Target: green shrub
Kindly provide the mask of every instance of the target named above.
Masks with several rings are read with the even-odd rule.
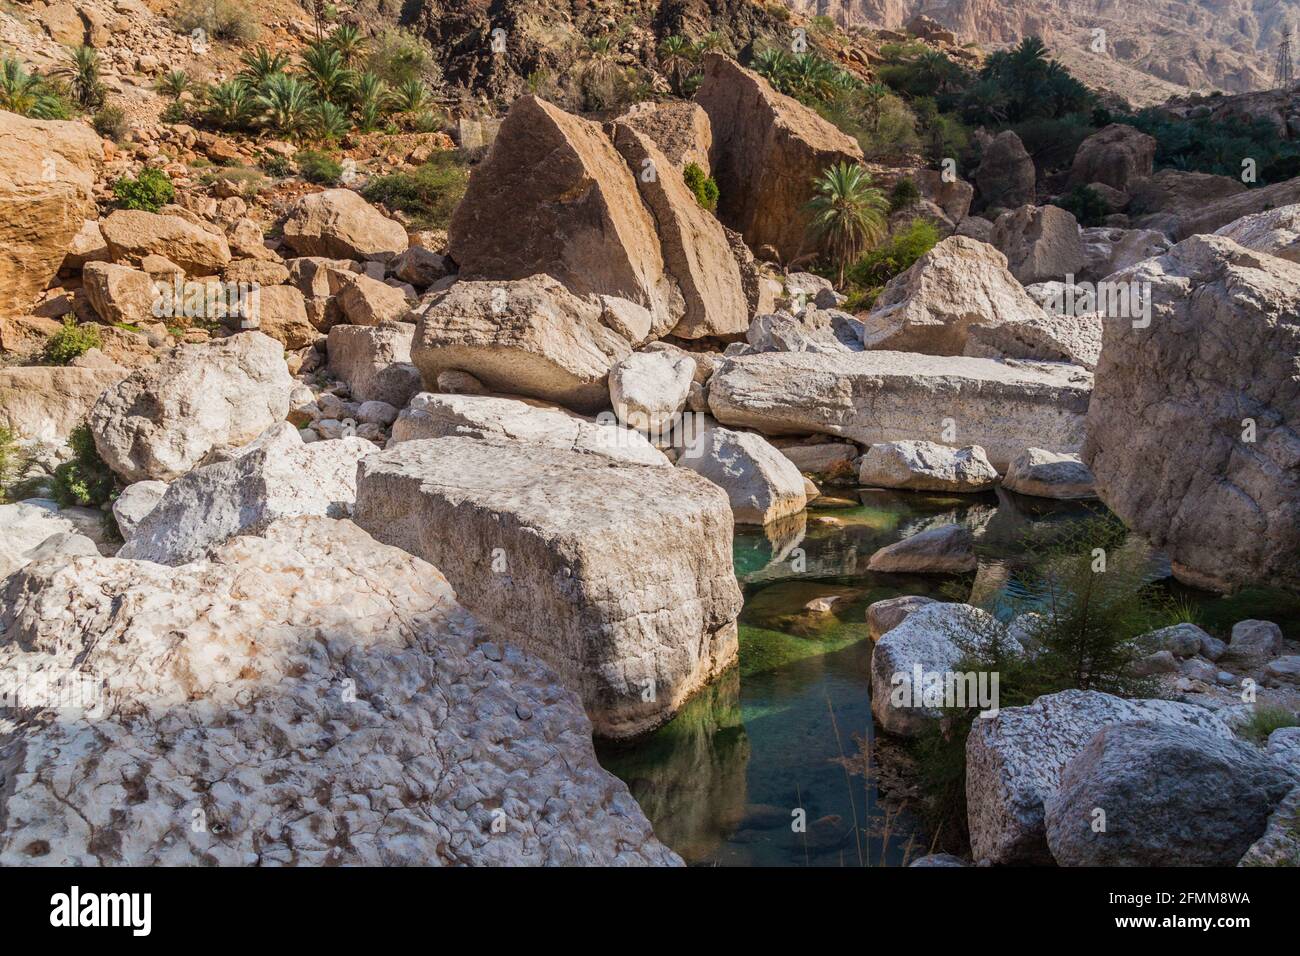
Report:
[[[210,168],[199,174],[198,181],[206,186],[219,181],[227,182],[242,198],[251,199],[257,196],[268,184],[267,178],[261,168],[244,166],[225,166]]]
[[[173,184],[165,171],[155,167],[145,167],[137,179],[119,178],[112,187],[118,204],[121,208],[154,212],[173,200],[175,194]]]
[[[55,469],[52,487],[54,497],[62,507],[78,506],[99,507],[110,501],[114,495],[116,483],[113,473],[103,461],[96,449],[93,437],[87,425],[83,424],[73,430],[69,437],[69,445],[73,454],[72,458]]]
[[[1100,194],[1089,185],[1078,185],[1069,192],[1054,199],[1051,203],[1072,213],[1081,226],[1092,227],[1101,225],[1105,217],[1109,212],[1109,207]]]
[[[934,224],[925,219],[915,219],[900,231],[858,259],[846,272],[846,277],[851,286],[866,289],[882,286],[895,276],[905,271],[940,240],[938,231]]]
[[[372,178],[361,191],[364,198],[373,203],[381,203],[390,209],[405,212],[417,228],[446,229],[454,209],[464,194],[468,180],[468,170],[458,151],[447,151],[435,154],[428,162],[410,172],[404,171]]]
[[[277,179],[284,178],[294,173],[294,166],[289,159],[281,155],[273,153],[266,153],[260,161],[262,169],[270,176]]]
[[[259,24],[256,14],[244,3],[239,0],[183,0],[171,21],[179,33],[192,34],[196,30],[203,30],[210,38],[232,43],[245,44],[256,40],[259,32]]]
[[[314,150],[305,150],[296,154],[295,160],[299,174],[309,182],[325,185],[335,185],[342,174],[341,164],[333,157],[326,153]]]
[[[920,198],[920,192],[914,179],[909,176],[903,176],[896,181],[889,194],[891,212],[907,208],[917,203]]]
[[[79,326],[74,316],[70,314],[63,319],[62,327],[50,337],[46,345],[45,357],[49,363],[57,365],[66,365],[92,348],[99,348],[102,343],[97,329],[93,325]]]
[[[1256,706],[1249,719],[1238,729],[1239,734],[1262,745],[1275,730],[1283,728],[1300,726],[1300,718],[1287,709],[1278,707]]]
[[[714,178],[707,175],[699,165],[694,163],[688,163],[683,172],[683,176],[688,187],[692,192],[700,206],[712,212],[716,211],[719,195],[719,188]]]

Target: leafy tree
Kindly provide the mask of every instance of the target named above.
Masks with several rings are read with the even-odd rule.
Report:
[[[255,96],[244,82],[235,78],[209,87],[205,99],[204,112],[211,122],[223,129],[234,129],[242,127],[247,124],[256,106]]]
[[[60,73],[68,78],[68,85],[74,101],[83,109],[92,111],[99,108],[105,100],[105,89],[100,77],[100,69],[98,53],[93,47],[83,45],[72,49],[72,59],[70,65],[61,69]]]
[[[272,53],[267,47],[260,45],[253,50],[242,55],[240,61],[243,68],[238,75],[241,80],[253,88],[259,88],[271,76],[284,73],[287,69],[291,60],[287,54],[279,52]]]
[[[310,134],[317,140],[324,143],[335,143],[343,138],[352,127],[352,123],[345,109],[331,102],[325,101],[316,103],[312,108],[308,122]]]
[[[69,119],[71,114],[67,102],[38,75],[28,73],[17,59],[5,58],[0,61],[0,108],[21,115],[36,119]]]
[[[358,63],[367,45],[366,40],[355,25],[349,24],[341,24],[328,38],[328,45],[339,53],[345,66],[351,68]]]
[[[696,49],[687,38],[679,35],[672,35],[664,39],[659,46],[658,54],[660,67],[670,78],[676,91],[681,93],[685,76],[694,68],[696,53]]]
[[[838,283],[843,284],[845,268],[858,256],[865,245],[877,242],[885,233],[888,202],[879,189],[874,187],[869,173],[860,165],[842,162],[826,168],[813,182],[815,196],[805,205],[812,217],[808,228],[837,271]]]
[[[341,53],[327,43],[311,45],[302,55],[299,73],[318,99],[338,103],[344,102],[352,93],[355,75],[347,66]]]

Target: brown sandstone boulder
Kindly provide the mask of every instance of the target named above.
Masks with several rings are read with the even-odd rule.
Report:
[[[38,293],[47,287],[88,218],[94,214],[93,186],[104,155],[100,138],[84,123],[33,120],[0,110],[0,252],[0,313],[26,313]]]
[[[108,247],[110,259],[119,264],[140,265],[145,257],[154,255],[163,256],[192,276],[216,275],[232,260],[231,251],[226,239],[219,232],[207,230],[178,215],[166,215],[137,210],[117,210],[101,221],[101,229]]]
[[[1080,145],[1074,157],[1069,179],[1070,185],[1088,185],[1098,182],[1126,193],[1134,182],[1152,174],[1157,141],[1151,136],[1127,124],[1113,123],[1085,139]]]
[[[984,147],[980,165],[973,174],[984,207],[1012,208],[1033,203],[1036,197],[1036,172],[1034,163],[1018,136],[1012,130],[1005,130]]]
[[[487,158],[475,169],[464,198],[454,213],[449,233],[449,254],[460,267],[461,279],[521,280],[540,273],[552,276],[580,296],[605,294],[627,299],[650,310],[654,318],[652,336],[658,338],[674,327],[685,312],[680,292],[666,271],[653,217],[641,200],[633,173],[598,125],[566,112],[532,95],[515,101]]]
[[[300,256],[313,256],[364,260],[369,259],[388,260],[406,250],[409,244],[405,229],[399,223],[384,216],[354,191],[347,189],[330,189],[322,192],[305,195],[298,200],[283,225],[283,241]]]
[[[685,338],[742,334],[749,326],[749,313],[739,268],[720,223],[711,213],[701,207],[677,170],[647,136],[622,123],[615,123],[612,130],[614,143],[632,170],[653,170],[653,175],[638,174],[635,179],[640,195],[654,216],[666,269],[676,281],[684,301],[685,314],[672,330],[674,336]]]
[[[774,90],[767,81],[724,55],[709,53],[703,60],[704,76],[695,100],[709,115],[713,133],[711,165],[720,190],[718,214],[723,223],[741,233],[751,249],[770,244],[785,262],[812,250],[812,242],[806,234],[809,218],[803,207],[813,195],[813,181],[825,168],[840,162],[860,162],[863,156],[858,144],[808,107]]]

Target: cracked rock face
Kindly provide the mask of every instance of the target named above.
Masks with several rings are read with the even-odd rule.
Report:
[[[683,469],[617,463],[602,455],[494,439],[442,438],[403,442],[361,461],[354,520],[378,539],[423,557],[445,571],[464,604],[532,653],[547,661],[581,696],[598,734],[611,739],[632,736],[664,723],[692,695],[736,660],[740,595],[732,564],[733,519],[726,494],[706,479]]]
[[[35,563],[7,579],[0,621],[0,673],[13,676],[42,670],[103,688],[90,710],[50,710],[29,680],[17,705],[0,711],[0,865],[677,864],[679,859],[659,843],[623,784],[597,765],[581,705],[548,668],[513,647],[487,642],[437,569],[394,548],[380,545],[350,522],[296,517],[274,524],[263,538],[239,537],[180,569],[97,556]]]

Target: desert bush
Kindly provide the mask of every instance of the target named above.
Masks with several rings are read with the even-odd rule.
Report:
[[[458,151],[448,151],[436,154],[427,162],[413,171],[402,171],[372,178],[361,192],[368,201],[381,203],[391,209],[405,212],[418,228],[445,229],[449,225],[452,213],[464,194],[468,181],[468,167]]]
[[[926,219],[915,219],[901,230],[866,253],[850,266],[846,273],[846,278],[851,289],[862,291],[877,289],[912,266],[917,260],[936,245],[939,240],[939,234],[935,225]]]
[[[896,181],[889,194],[890,209],[895,212],[902,209],[908,208],[918,202],[920,198],[920,192],[914,179],[910,176],[902,176]]]
[[[716,211],[718,201],[720,195],[718,186],[714,178],[707,175],[697,163],[688,163],[682,173],[687,186],[691,190],[700,206],[712,212]]]
[[[162,206],[172,201],[175,193],[173,185],[166,172],[156,167],[145,167],[136,179],[120,178],[112,185],[117,204],[120,208],[156,212]]]
[[[102,343],[98,331],[93,325],[79,326],[74,315],[69,314],[63,318],[62,327],[50,337],[46,344],[45,357],[50,364],[65,365],[91,349],[100,347]]]
[[[1080,225],[1087,227],[1099,226],[1109,211],[1109,207],[1099,193],[1089,185],[1078,185],[1069,192],[1054,199],[1051,203],[1072,213]]]
[[[183,0],[172,18],[173,27],[179,32],[192,35],[195,30],[203,30],[210,38],[236,44],[246,44],[255,41],[260,31],[257,16],[248,5],[238,0]]]
[[[335,185],[342,174],[341,164],[331,155],[317,150],[305,150],[296,154],[295,160],[299,174],[307,181],[323,185]]]
[[[55,469],[52,486],[53,497],[62,506],[100,507],[112,500],[116,487],[116,478],[97,452],[93,437],[87,425],[81,424],[72,431],[69,437],[69,445],[73,453],[72,458]]]
[[[394,27],[382,30],[371,42],[369,52],[365,60],[365,71],[372,73],[391,87],[399,88],[410,80],[422,81],[430,90],[438,90],[443,85],[443,76],[430,43],[407,30]]]
[[[129,128],[124,110],[120,106],[109,105],[103,107],[92,116],[92,126],[100,136],[119,141],[124,137]]]

